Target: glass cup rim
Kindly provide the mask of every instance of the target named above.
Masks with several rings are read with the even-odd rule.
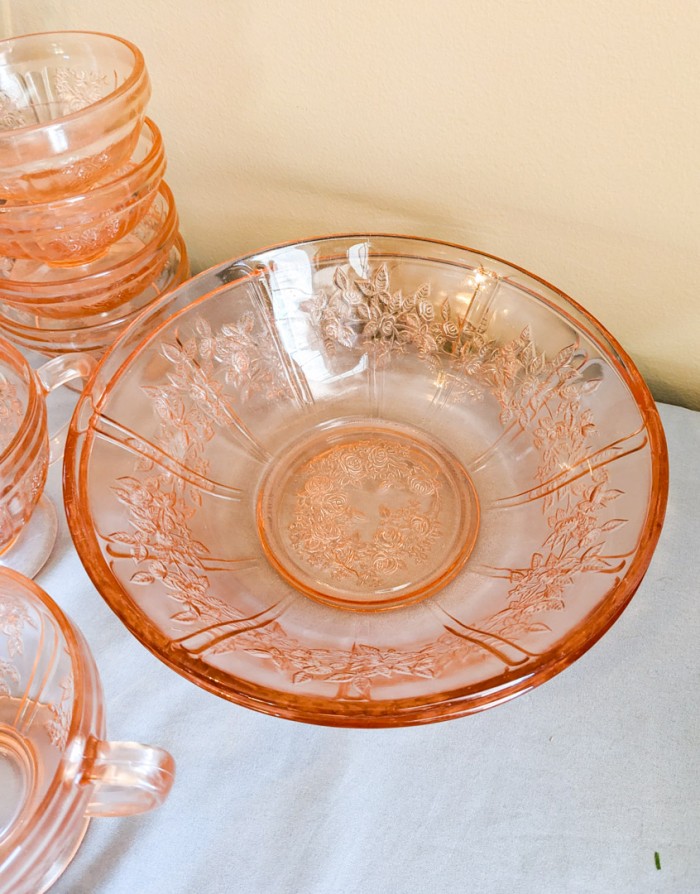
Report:
[[[22,282],[20,288],[13,288],[12,284],[0,279],[0,294],[4,291],[17,294],[19,302],[29,294],[28,304],[35,300],[33,292],[50,293],[53,286],[58,285],[62,291],[88,286],[100,291],[105,280],[109,283],[108,288],[129,277],[135,268],[138,274],[149,265],[156,253],[160,251],[165,244],[170,244],[177,230],[179,221],[177,209],[171,189],[163,178],[152,201],[157,203],[159,196],[165,201],[164,218],[161,225],[154,229],[148,242],[131,255],[120,262],[103,270],[62,280],[57,283],[46,282],[30,283]],[[52,304],[64,302],[66,296],[62,295],[57,298],[43,298],[43,303]],[[120,276],[115,280],[115,274]]]
[[[45,38],[49,39],[64,36],[76,37],[105,38],[126,47],[132,53],[132,68],[129,74],[118,87],[99,99],[80,110],[47,121],[10,129],[5,133],[14,138],[53,127],[77,120],[96,109],[101,109],[130,92],[142,78],[146,70],[145,61],[142,51],[135,44],[125,38],[106,32],[87,30],[67,30],[36,32],[10,37],[0,41],[0,52],[9,45],[24,43],[36,38]],[[0,142],[4,134],[0,133]]]
[[[57,334],[66,339],[76,336],[87,337],[91,335],[95,338],[104,335],[108,338],[116,328],[120,332],[151,307],[150,302],[123,315],[101,321],[92,325],[78,328],[52,329],[38,329],[14,322],[10,325],[0,315],[0,339],[7,338],[8,332],[20,339],[29,339],[33,333],[42,333]],[[180,255],[172,278],[176,279],[188,268],[189,258],[183,237],[177,231],[168,243],[163,254],[166,266],[169,258],[175,248]],[[99,347],[81,347],[65,346],[53,354],[51,343],[38,341],[33,347],[24,342],[20,342],[29,349],[41,352],[51,352],[51,357],[60,352],[106,350],[114,339],[109,339],[106,345]],[[160,300],[163,294],[172,290],[169,286],[163,292],[152,299],[153,303]],[[148,279],[144,273],[143,279]],[[79,315],[79,306],[76,311]],[[157,258],[160,262],[161,255]],[[147,282],[144,288],[148,288]],[[145,273],[150,273],[150,269]]]
[[[23,215],[30,214],[34,215],[51,212],[57,213],[70,212],[90,204],[113,191],[117,191],[136,176],[142,176],[146,171],[146,178],[150,177],[161,165],[165,166],[165,157],[164,144],[160,130],[151,118],[145,117],[138,136],[137,143],[145,134],[150,136],[151,144],[144,158],[133,167],[115,177],[107,177],[80,194],[61,197],[42,202],[23,201],[19,202],[12,201],[0,206],[0,223],[4,217],[21,219]],[[154,191],[158,192],[159,183]]]

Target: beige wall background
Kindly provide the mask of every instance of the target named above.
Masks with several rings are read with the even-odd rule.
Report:
[[[154,86],[150,112],[163,131],[169,158],[168,180],[174,191],[195,270],[276,241],[346,230],[387,230],[450,239],[499,255],[547,278],[579,300],[615,334],[636,361],[657,398],[700,408],[700,8],[698,0],[441,0],[346,0],[236,0],[117,0],[0,0],[3,36],[30,31],[79,28],[110,31],[130,38],[143,49]]]

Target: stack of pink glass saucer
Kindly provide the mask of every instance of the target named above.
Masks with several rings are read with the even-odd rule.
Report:
[[[172,193],[163,179],[166,163],[163,141],[155,122],[144,116],[151,86],[141,51],[128,41],[110,35],[87,32],[59,32],[24,36],[0,42],[0,332],[16,343],[51,355],[77,350],[101,353],[139,312],[164,292],[189,277],[189,265]]]

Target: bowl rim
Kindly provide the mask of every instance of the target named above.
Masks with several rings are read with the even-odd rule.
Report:
[[[100,109],[117,100],[132,90],[147,73],[144,56],[138,46],[127,39],[107,32],[87,30],[66,30],[35,32],[14,36],[0,41],[0,52],[4,46],[38,38],[54,38],[58,36],[74,36],[106,38],[122,45],[132,52],[133,64],[130,73],[118,87],[96,101],[81,109],[45,122],[40,122],[0,132],[0,142],[6,135],[13,139],[33,132],[37,132],[77,120],[95,109]]]
[[[94,273],[90,272],[53,282],[49,281],[8,281],[0,278],[0,294],[4,300],[16,303],[31,302],[50,304],[60,303],[66,300],[65,293],[56,297],[50,293],[56,288],[62,293],[81,287],[89,286],[91,290],[100,291],[104,288],[111,288],[129,279],[157,263],[152,259],[167,245],[171,245],[179,231],[179,214],[173,193],[167,182],[163,177],[154,193],[152,208],[161,196],[165,203],[164,217],[160,226],[154,229],[149,240],[132,254],[120,261]],[[122,240],[118,240],[107,248],[107,253]],[[46,262],[40,262],[46,267],[53,266]],[[75,266],[87,266],[94,262],[89,261],[84,265]],[[76,269],[68,267],[63,269],[71,270]]]
[[[114,202],[111,193],[121,194],[126,186],[129,193],[126,208],[143,200],[145,189],[148,195],[157,192],[167,166],[164,143],[160,129],[152,119],[145,116],[137,138],[137,145],[144,135],[150,140],[145,156],[128,170],[109,175],[79,193],[37,202],[25,201],[9,201],[0,206],[0,225],[6,224],[10,227],[24,224],[27,216],[32,218],[38,215],[53,214],[57,215],[90,212],[90,206],[96,202],[103,203],[105,198]],[[62,220],[58,223],[50,222],[42,226],[33,225],[28,228],[19,229],[11,235],[16,239],[26,239],[28,234],[60,232],[67,229],[92,226],[94,222],[65,224]],[[134,156],[135,148],[128,161]],[[159,178],[153,183],[154,176]],[[107,208],[101,210],[111,211]]]
[[[577,660],[607,632],[631,600],[646,574],[662,529],[667,502],[669,474],[667,446],[661,421],[650,390],[630,357],[604,325],[565,292],[525,268],[495,255],[458,243],[426,237],[382,232],[343,232],[281,242],[236,257],[201,272],[189,282],[272,251],[314,243],[356,239],[397,239],[449,247],[500,263],[546,287],[582,316],[588,326],[586,333],[613,365],[632,395],[649,437],[650,493],[637,549],[621,581],[613,586],[597,607],[527,669],[503,673],[488,681],[420,697],[379,701],[373,704],[364,700],[356,712],[332,711],[333,700],[294,695],[232,676],[180,653],[173,657],[169,639],[140,611],[136,610],[115,577],[99,573],[105,564],[98,544],[90,542],[95,527],[85,522],[90,515],[88,507],[80,508],[85,498],[92,433],[81,422],[84,408],[94,410],[140,348],[178,315],[190,311],[220,291],[257,276],[255,271],[210,290],[163,320],[134,345],[95,401],[92,390],[102,369],[135,329],[176,296],[185,283],[143,311],[121,334],[99,362],[78,401],[70,423],[65,450],[63,488],[69,530],[82,564],[103,599],[135,638],[167,666],[191,682],[231,702],[286,719],[339,727],[390,728],[454,719],[505,702],[547,681]],[[537,294],[537,298],[580,328],[582,324],[545,295]]]
[[[39,340],[30,343],[32,333],[42,333],[59,334],[67,339],[102,335],[105,333],[109,336],[112,330],[121,327],[125,328],[140,315],[150,309],[150,303],[129,312],[125,315],[78,328],[39,329],[14,322],[8,323],[7,319],[0,315],[0,341],[43,353],[48,353],[52,356],[77,351],[93,351],[112,346],[111,342],[106,346],[77,347],[63,344],[57,349],[53,343]],[[172,275],[173,280],[189,269],[189,258],[185,241],[179,232],[176,232],[164,255],[164,267],[168,264],[171,257],[177,252],[177,265]],[[185,280],[180,280],[176,286],[166,285],[162,291],[154,297],[153,302],[159,301],[167,293],[179,287]],[[145,282],[144,291],[150,286],[151,282]],[[12,339],[24,339],[24,341],[12,341]],[[143,279],[148,279],[144,273]],[[117,309],[122,309],[120,304]]]

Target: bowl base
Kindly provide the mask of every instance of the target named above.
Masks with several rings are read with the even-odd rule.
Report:
[[[264,550],[273,567],[297,590],[323,603],[356,611],[376,611],[398,607],[435,593],[455,576],[472,551],[479,528],[479,503],[472,481],[458,460],[441,444],[422,431],[382,420],[351,418],[320,425],[276,455],[262,481],[257,498],[257,530]]]

